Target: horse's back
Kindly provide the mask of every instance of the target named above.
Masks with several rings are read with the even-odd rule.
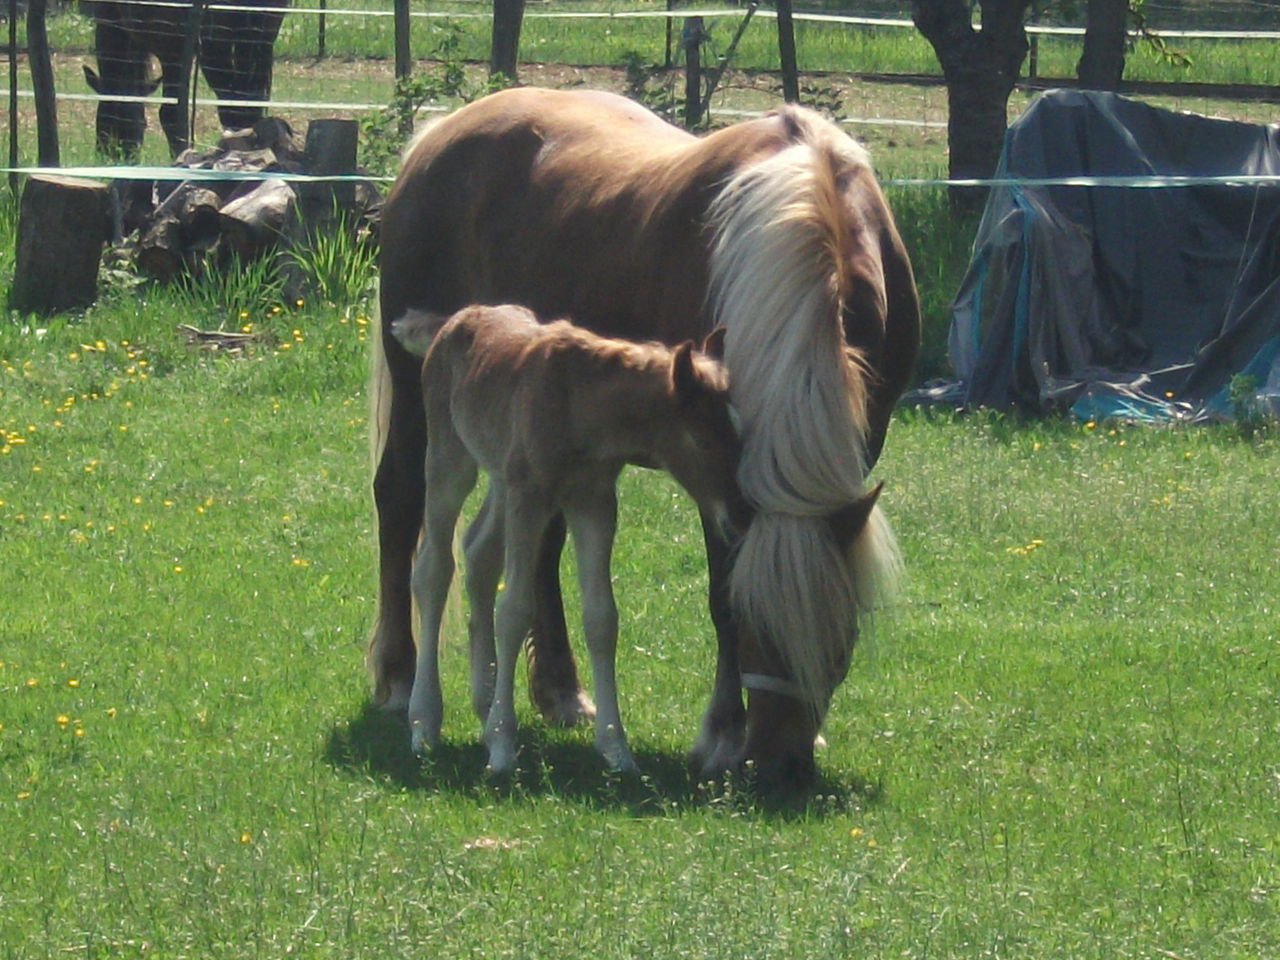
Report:
[[[412,307],[449,313],[470,302],[521,302],[545,316],[566,315],[606,335],[673,341],[705,332],[709,201],[734,169],[785,144],[794,133],[777,117],[751,121],[699,140],[625,98],[602,92],[519,88],[488,96],[427,127],[411,144],[382,220],[384,311],[391,318]]]

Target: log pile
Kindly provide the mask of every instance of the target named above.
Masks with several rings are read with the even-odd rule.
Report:
[[[356,172],[356,122],[330,119],[309,124],[305,145],[299,148],[287,123],[268,116],[249,129],[226,133],[213,150],[187,150],[174,163],[189,169],[262,174],[262,179],[164,181],[146,185],[145,194],[128,185],[113,191],[118,200],[118,239],[131,247],[138,271],[162,282],[237,258],[244,261],[268,255],[287,247],[304,232],[343,216],[348,226],[357,223],[375,231],[381,196],[372,182],[302,183],[271,177],[272,173],[327,174]]]
[[[15,279],[8,307],[24,312],[49,313],[86,306],[94,300],[104,242],[111,243],[110,262],[132,263],[140,274],[161,281],[226,267],[230,262],[275,255],[321,231],[342,229],[376,238],[382,195],[370,180],[290,182],[272,174],[355,174],[358,126],[353,120],[312,120],[300,148],[288,123],[269,116],[248,129],[226,133],[213,149],[185,151],[174,165],[187,170],[234,171],[254,175],[246,179],[116,180],[108,183],[35,175],[26,184],[20,208]],[[292,287],[285,263],[286,292]]]

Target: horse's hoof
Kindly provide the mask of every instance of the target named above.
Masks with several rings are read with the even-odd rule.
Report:
[[[375,698],[375,705],[382,711],[388,713],[403,713],[408,710],[412,689],[412,680],[405,682],[392,682],[388,684],[385,696],[379,700]]]
[[[575,692],[560,693],[536,700],[535,704],[546,721],[551,725],[568,728],[592,722],[596,716],[596,710],[593,700],[585,691],[580,689]]]

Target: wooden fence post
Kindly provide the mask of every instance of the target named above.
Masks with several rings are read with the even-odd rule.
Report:
[[[16,201],[18,195],[18,175],[12,170],[18,166],[18,115],[17,92],[18,77],[17,56],[17,23],[18,7],[17,0],[8,0],[8,53],[9,67],[8,71],[9,93],[8,111],[9,121],[9,166],[11,170],[8,177],[10,189]]]

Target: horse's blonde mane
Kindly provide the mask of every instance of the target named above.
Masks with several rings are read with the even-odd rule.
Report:
[[[809,111],[790,110],[787,115],[801,141],[735,174],[710,209],[715,233],[711,264],[714,322],[726,328],[725,357],[733,403],[742,420],[744,449],[739,474],[740,488],[757,513],[738,550],[730,583],[736,609],[776,652],[809,701],[822,703],[847,656],[858,617],[882,601],[901,564],[891,532],[878,507],[850,550],[842,555],[828,529],[828,514],[866,495],[868,375],[859,354],[846,345],[841,318],[852,279],[855,239],[838,179],[839,169],[868,165],[866,151]]]

